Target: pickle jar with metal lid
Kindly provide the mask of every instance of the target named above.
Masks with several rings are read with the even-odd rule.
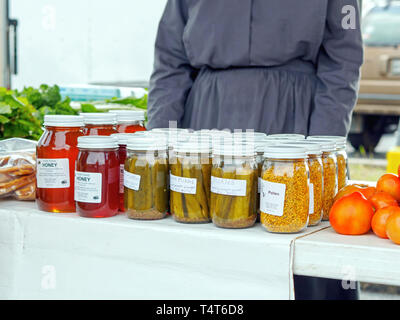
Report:
[[[338,191],[338,172],[336,150],[336,143],[331,140],[325,140],[319,139],[318,142],[321,146],[323,167],[324,185],[323,202],[323,221],[329,221],[329,213],[332,206],[334,202],[334,198]],[[311,138],[306,139],[313,141]]]
[[[210,185],[212,161],[211,160],[211,146],[209,140],[204,140],[196,138],[186,142],[181,142],[174,146],[173,156],[170,160],[170,205],[171,213],[177,222],[186,223],[207,223],[211,221],[210,210]]]
[[[227,228],[248,228],[255,224],[257,216],[257,201],[256,203],[258,175],[256,157],[254,148],[248,145],[229,143],[214,144],[213,157],[213,166],[211,176],[211,214],[213,223],[218,227]]]
[[[301,231],[307,227],[309,219],[309,206],[310,202],[309,179],[309,175],[307,159],[307,150],[304,148],[285,145],[279,146],[266,146],[264,155],[265,159],[263,168],[260,205],[261,213],[260,219],[263,226],[267,231],[274,233],[296,233]]]
[[[336,151],[338,178],[338,190],[340,190],[347,185],[349,173],[348,170],[348,156],[346,150],[347,145],[347,141],[346,137],[340,136],[311,136],[306,139],[315,141],[322,140],[330,140],[336,142]]]
[[[314,226],[318,225],[321,221],[323,216],[322,203],[323,205],[323,171],[322,156],[321,145],[316,141],[291,141],[286,144],[292,146],[305,148],[307,150],[310,181],[310,187],[309,185],[310,194],[309,217],[309,221],[308,226]]]
[[[167,188],[168,174],[167,145],[165,140],[149,136],[137,135],[135,134],[128,140],[127,149],[127,158],[125,163],[124,178],[124,199],[125,211],[128,217],[132,219],[143,220],[155,220],[165,218],[168,208],[168,192]]]

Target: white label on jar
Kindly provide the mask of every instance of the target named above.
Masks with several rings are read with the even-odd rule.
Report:
[[[119,182],[120,180],[119,188],[119,192],[120,194],[124,193],[124,166],[122,163],[120,166]]]
[[[170,174],[170,190],[180,193],[189,194],[195,195],[197,190],[197,179],[193,178],[189,178],[179,177],[172,174]]]
[[[124,174],[123,172],[124,178],[124,185],[125,187],[135,191],[139,191],[140,187],[141,176],[139,175],[133,174],[129,172],[124,170]]]
[[[309,214],[314,214],[314,187],[312,183],[310,183],[309,187],[309,191],[310,195],[309,197],[310,201],[309,206]]]
[[[283,216],[284,210],[285,195],[286,189],[286,185],[284,184],[268,182],[269,181],[262,180],[261,194],[260,201],[260,210],[265,213],[272,215],[279,216]]]
[[[37,184],[38,188],[47,188],[51,189],[56,188],[70,188],[69,163],[69,159],[37,159]]]
[[[211,179],[211,192],[218,194],[224,195],[235,196],[246,196],[246,192],[247,182],[248,181],[244,180],[228,179],[220,178],[212,176]]]
[[[90,203],[101,203],[102,199],[102,173],[83,172],[75,171],[75,201],[79,202]]]

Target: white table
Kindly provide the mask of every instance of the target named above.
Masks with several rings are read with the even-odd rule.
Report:
[[[279,299],[287,295],[287,288],[281,284],[285,282],[276,266],[287,262],[279,253],[292,235],[269,234],[259,224],[253,228],[241,230],[229,230],[217,228],[211,224],[199,225],[178,224],[171,218],[158,221],[132,221],[121,215],[107,219],[85,219],[73,214],[50,214],[35,210],[35,204],[15,201],[0,201],[0,298],[71,299],[221,299]],[[310,228],[291,242],[291,272],[302,275],[372,282],[385,284],[400,285],[400,247],[371,235],[349,237],[338,235],[325,223],[318,227]]]
[[[379,238],[372,233],[360,236],[346,236],[337,234],[331,227],[295,241],[294,270],[295,274],[310,276],[360,281],[380,284],[400,286],[400,246],[393,243],[389,240]]]

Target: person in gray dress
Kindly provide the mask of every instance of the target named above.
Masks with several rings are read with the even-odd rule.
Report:
[[[355,29],[343,29],[343,19],[347,18],[342,12],[346,5],[358,8],[357,0],[185,0],[169,0],[159,25],[155,48],[155,66],[150,82],[148,117],[148,128],[168,127],[170,121],[176,120],[179,127],[198,129],[252,129],[269,134],[282,133],[298,133],[306,135],[346,135],[349,129],[351,114],[357,98],[360,70],[363,60],[362,41],[358,15]]]
[[[251,129],[269,134],[284,133],[297,133],[305,135],[348,135],[352,111],[356,103],[363,52],[359,13],[357,0],[168,0],[165,10],[160,22],[155,47],[155,58],[154,71],[151,77],[148,107],[148,129],[169,127],[169,121],[176,121],[178,127],[197,129]],[[298,278],[297,281],[303,289],[311,281],[313,288],[305,290],[306,294],[298,293],[300,298],[326,291],[326,284],[321,278],[310,281]],[[334,297],[344,298],[355,295],[335,292]],[[324,290],[317,286],[325,283]],[[334,282],[333,288],[339,284]]]

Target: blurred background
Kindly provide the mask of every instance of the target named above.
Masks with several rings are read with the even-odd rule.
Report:
[[[146,108],[147,102],[146,90],[153,65],[153,49],[158,23],[167,0],[140,1],[136,0],[0,0],[0,139],[15,136],[34,138],[31,121],[13,113],[8,105],[33,111],[40,120],[46,114],[74,114],[80,107],[75,104],[80,101],[90,101],[83,106],[89,111],[103,110],[110,102],[131,107]],[[350,155],[351,179],[375,181],[385,172],[396,172],[400,161],[400,136],[398,132],[400,115],[400,0],[359,0],[362,11],[362,29],[365,47],[365,62],[363,66],[359,100],[354,112],[351,129],[348,139],[348,151]],[[363,283],[363,298],[399,298],[400,288],[384,288]]]
[[[9,29],[9,43],[11,78],[12,87],[19,88],[26,86],[38,86],[44,82],[48,84],[107,83],[127,82],[128,83],[147,82],[151,74],[153,61],[153,48],[159,19],[165,6],[166,0],[139,1],[115,0],[71,0],[67,1],[57,0],[0,0],[0,12],[4,12],[8,2],[8,16],[11,21]],[[15,72],[15,62],[17,62],[17,72]],[[17,24],[17,32],[14,31]]]

